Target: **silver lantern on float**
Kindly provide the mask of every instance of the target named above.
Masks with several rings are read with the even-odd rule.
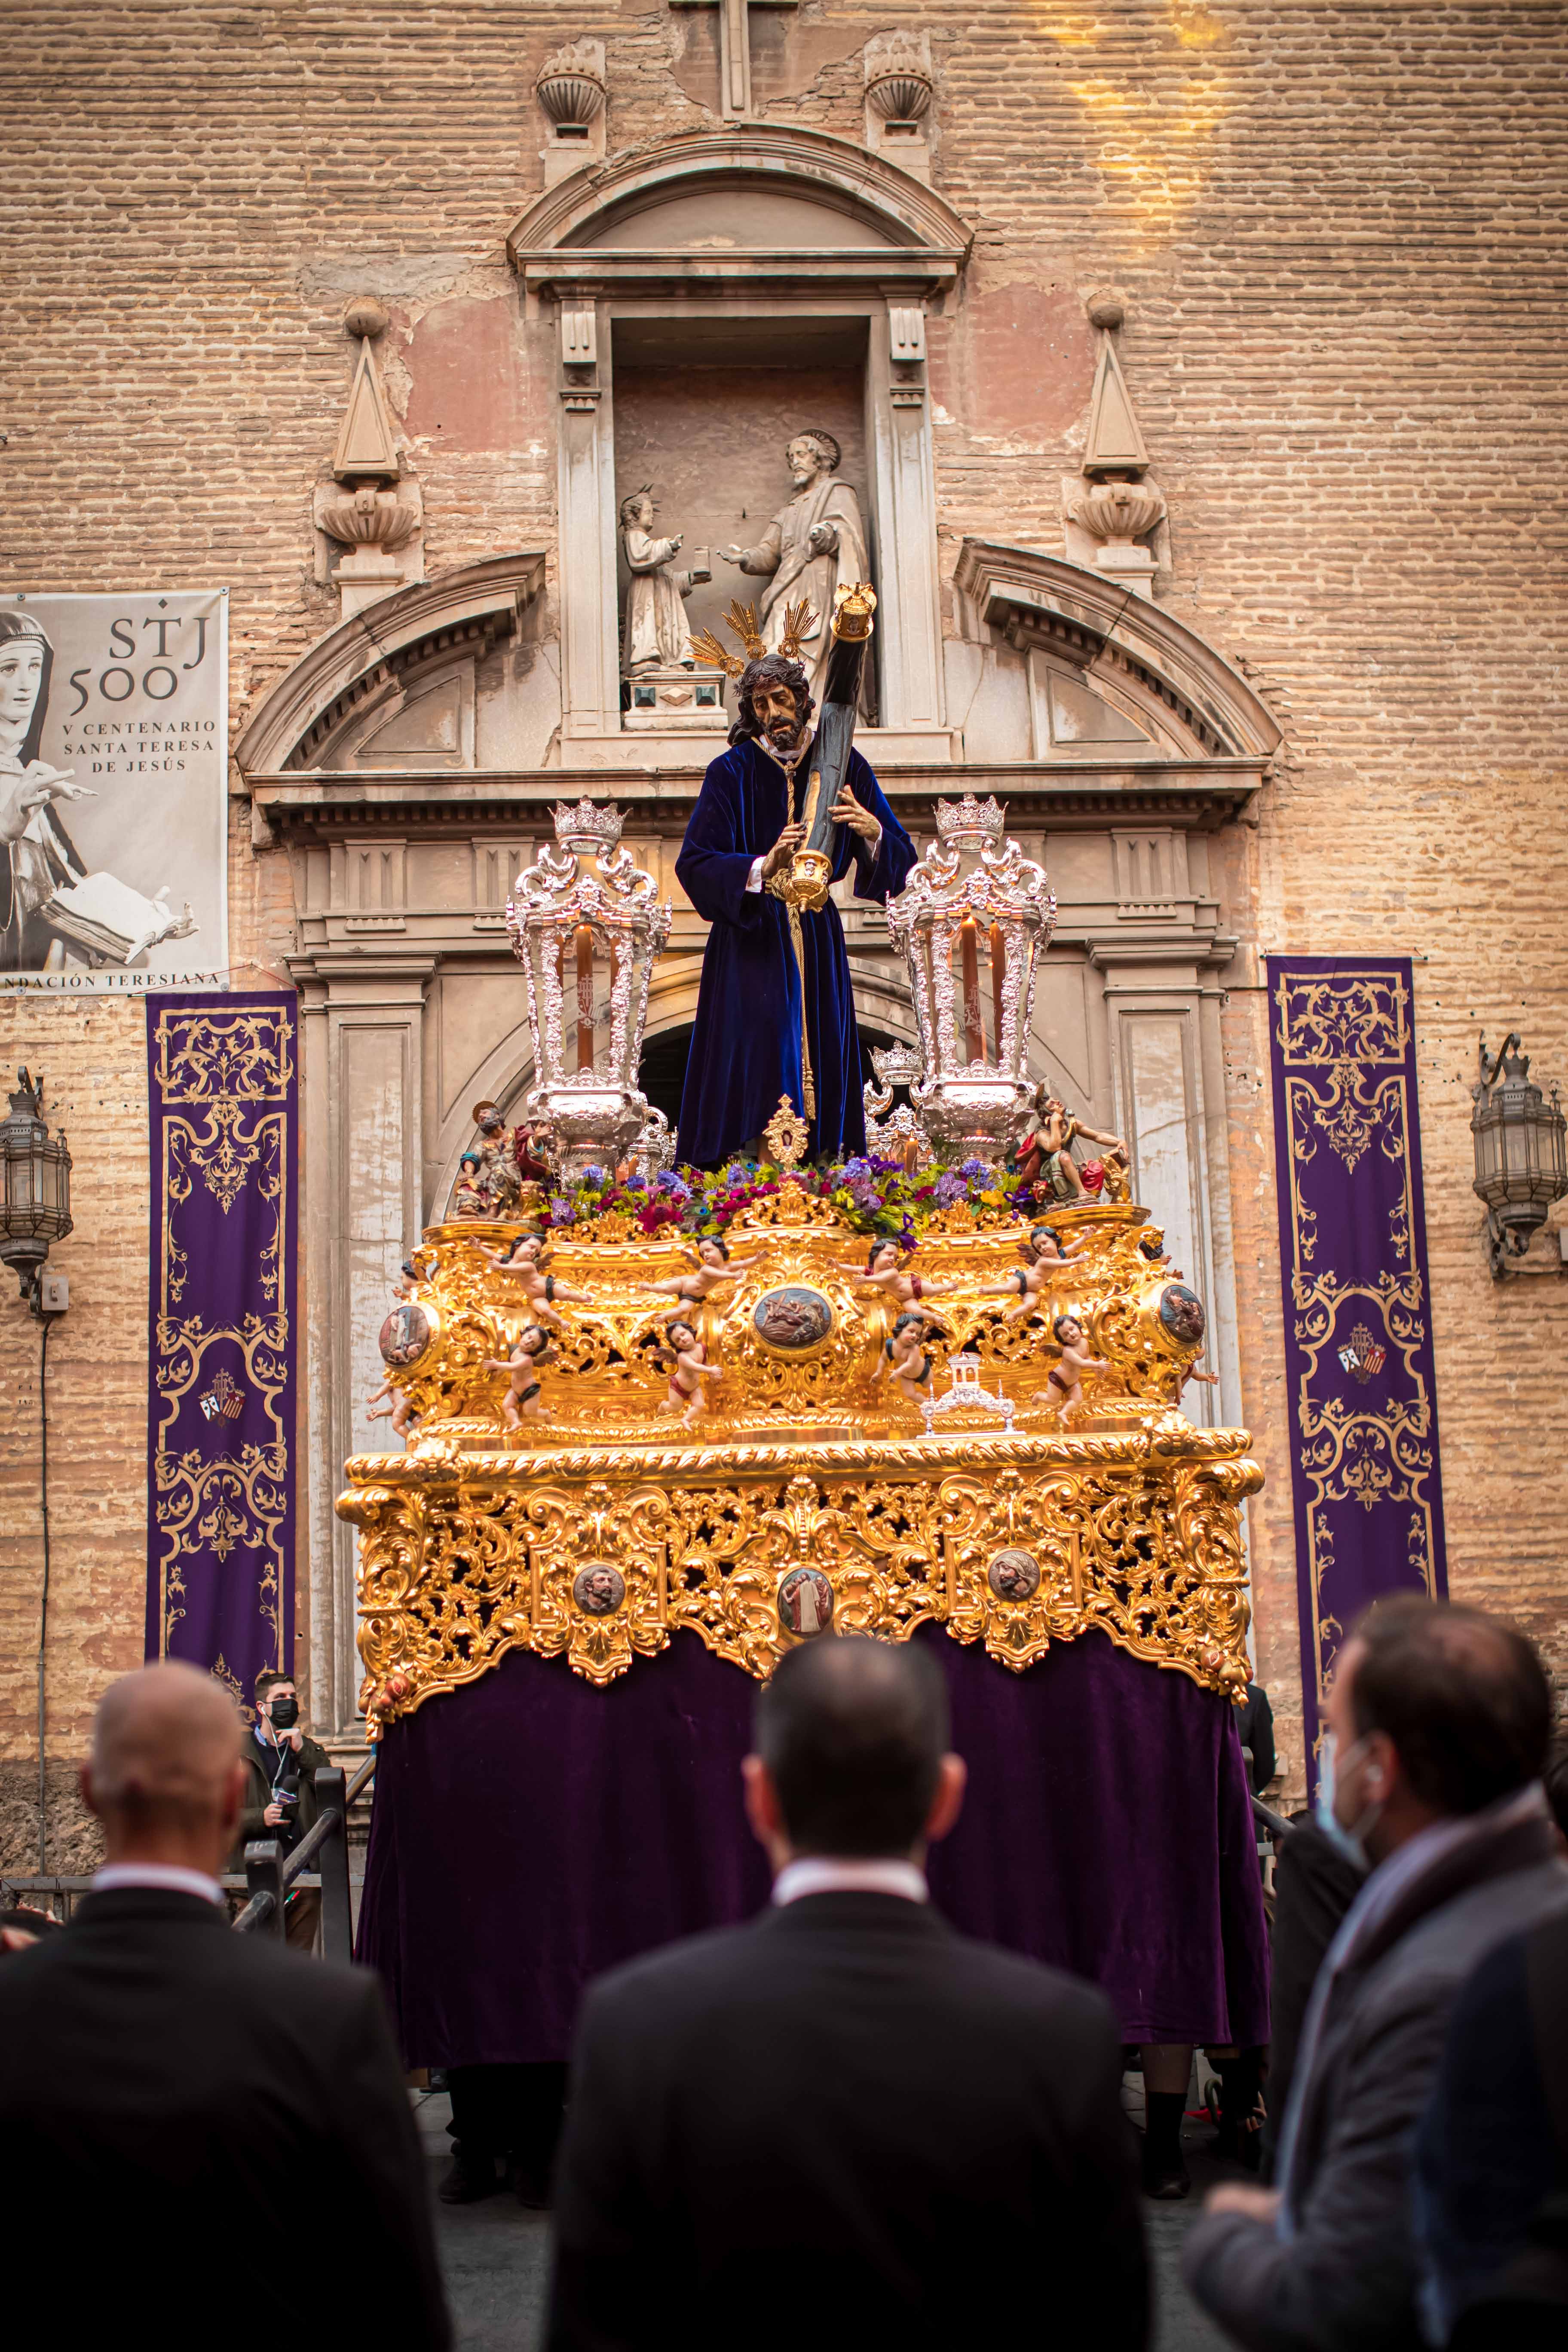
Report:
[[[506,909],[509,938],[526,975],[528,1016],[535,1060],[535,1082],[525,1100],[527,1124],[545,1130],[560,1174],[569,1181],[596,1163],[611,1168],[648,1142],[658,1156],[656,1132],[663,1124],[637,1084],[653,961],[669,933],[671,908],[658,900],[657,881],[619,844],[621,812],[584,800],[553,807],[555,845],[542,845],[532,866],[518,875]]]
[[[1044,869],[1005,835],[1005,810],[994,799],[939,803],[936,837],[887,910],[889,931],[906,960],[921,1046],[923,1071],[910,1096],[922,1129],[942,1157],[1000,1161],[1019,1139],[1028,1118],[1032,1092],[1026,1070],[1038,957],[1055,925],[1056,901]]]

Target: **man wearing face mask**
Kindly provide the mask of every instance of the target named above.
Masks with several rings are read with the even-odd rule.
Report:
[[[1184,2250],[1184,2272],[1195,2296],[1247,2352],[1307,2352],[1307,2347],[1414,2347],[1419,2340],[1415,2302],[1417,2268],[1411,2221],[1411,2141],[1429,2093],[1458,1990],[1480,1958],[1505,1937],[1568,1905],[1568,1872],[1558,1855],[1541,1777],[1550,1739],[1551,1694],[1536,1652],[1518,1631],[1477,1611],[1402,1595],[1373,1606],[1342,1648],[1327,1701],[1318,1806],[1321,1826],[1370,1867],[1315,1982],[1280,2134],[1276,2190],[1230,2183],[1213,2192]]]
[[[243,1746],[247,1774],[239,1841],[228,1864],[230,1872],[243,1870],[245,1843],[275,1836],[289,1852],[317,1817],[314,1772],[330,1765],[330,1756],[300,1728],[298,1696],[291,1676],[270,1670],[258,1675],[255,1686],[256,1721]],[[320,1889],[311,1887],[292,1890],[286,1904],[285,1932],[289,1944],[309,1951],[315,1943],[321,1911]]]

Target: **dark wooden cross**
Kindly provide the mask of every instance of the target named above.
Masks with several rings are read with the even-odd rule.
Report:
[[[669,0],[673,7],[718,6],[720,17],[721,89],[722,112],[728,121],[749,120],[752,114],[749,28],[749,6],[794,7],[799,0]]]

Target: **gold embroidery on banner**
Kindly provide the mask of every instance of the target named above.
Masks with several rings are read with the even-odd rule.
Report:
[[[1297,975],[1286,971],[1273,990],[1288,1127],[1294,1336],[1306,1360],[1298,1391],[1295,1434],[1308,1479],[1307,1545],[1321,1706],[1342,1629],[1320,1606],[1323,1580],[1332,1566],[1332,1532],[1322,1515],[1328,1504],[1356,1502],[1369,1514],[1382,1503],[1408,1504],[1412,1513],[1405,1549],[1428,1592],[1434,1589],[1432,1502],[1426,1489],[1434,1467],[1432,1402],[1417,1359],[1427,1339],[1424,1286],[1415,1263],[1408,1084],[1405,1067],[1410,1042],[1409,992],[1398,971]],[[1388,1263],[1371,1283],[1354,1284],[1319,1265],[1319,1218],[1308,1197],[1319,1138],[1325,1139],[1351,1174],[1373,1142],[1403,1178],[1385,1225]],[[1315,1393],[1321,1358],[1349,1302],[1365,1303],[1366,1317],[1354,1337],[1400,1360],[1410,1394],[1382,1407]]]
[[[294,1024],[285,1007],[227,1013],[205,1008],[161,1014],[154,1032],[155,1074],[164,1109],[160,1190],[160,1286],[153,1342],[160,1417],[153,1463],[153,1519],[158,1539],[160,1654],[167,1654],[172,1630],[186,1613],[185,1560],[208,1549],[226,1565],[233,1555],[253,1556],[259,1612],[271,1628],[272,1660],[281,1666],[283,1549],[290,1476],[289,1431],[283,1417],[289,1335],[282,1254],[289,1216],[287,1108],[276,1099],[291,1082]],[[270,1213],[261,1239],[258,1288],[268,1311],[234,1325],[211,1325],[180,1313],[189,1278],[189,1254],[178,1237],[178,1217],[199,1181],[226,1215],[249,1181]],[[174,1455],[166,1444],[184,1398],[196,1387],[228,1394],[235,1350],[242,1381],[259,1395],[269,1427],[266,1441],[208,1458],[195,1447]],[[194,1112],[190,1117],[169,1115],[172,1104]]]

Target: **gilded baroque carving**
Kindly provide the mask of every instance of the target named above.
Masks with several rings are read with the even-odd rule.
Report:
[[[609,1216],[553,1234],[548,1257],[559,1307],[543,1421],[504,1426],[505,1364],[531,1312],[489,1259],[518,1228],[479,1219],[428,1229],[409,1299],[429,1337],[397,1376],[417,1421],[406,1454],[353,1459],[339,1512],[359,1528],[364,1701],[374,1735],[388,1719],[485,1672],[509,1649],[526,1646],[605,1685],[686,1630],[760,1678],[795,1641],[831,1625],[900,1640],[929,1621],[1021,1671],[1055,1642],[1097,1627],[1125,1650],[1236,1696],[1245,1685],[1247,1604],[1237,1506],[1261,1482],[1244,1432],[1194,1430],[1178,1412],[1182,1383],[1202,1340],[1202,1318],[1171,1314],[1172,1275],[1141,1209],[1085,1202],[1055,1215],[1079,1251],[1052,1266],[1035,1313],[1009,1316],[1026,1233],[1007,1212],[956,1202],[923,1233],[916,1257],[932,1360],[957,1402],[936,1422],[877,1375],[899,1303],[864,1280],[865,1244],[832,1202],[788,1182],[742,1211],[725,1231],[731,1255],[682,1308],[715,1371],[700,1426],[689,1438],[665,1413],[671,1282],[691,1273],[691,1240]],[[1064,1407],[1048,1374],[1062,1354],[1052,1319],[1071,1313],[1104,1369],[1086,1374],[1084,1403]]]

